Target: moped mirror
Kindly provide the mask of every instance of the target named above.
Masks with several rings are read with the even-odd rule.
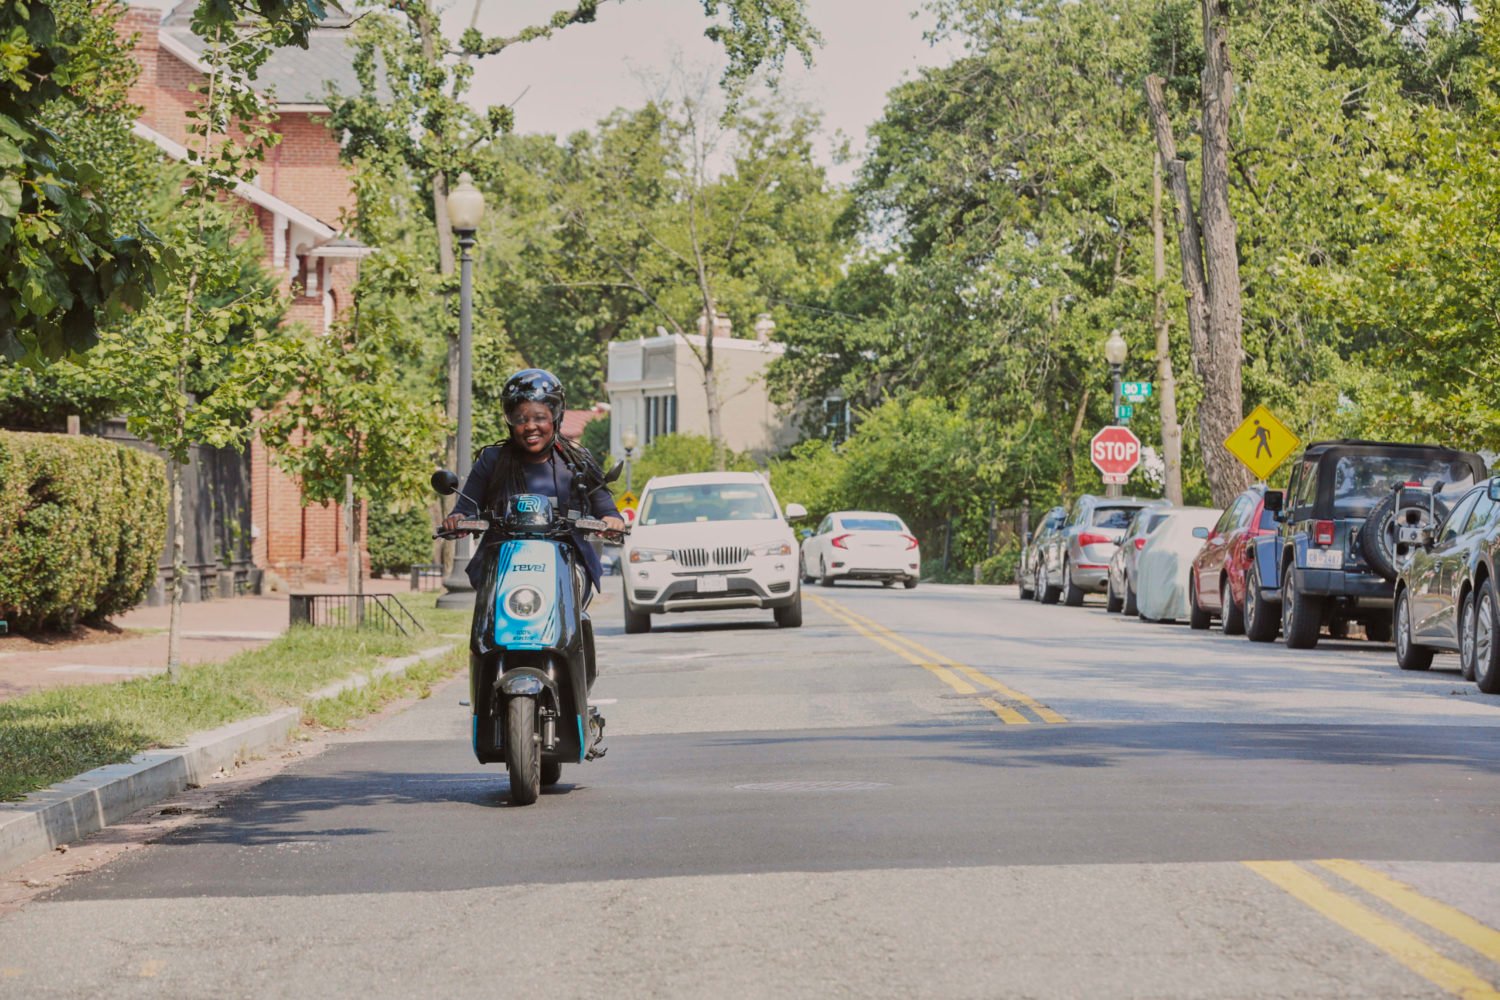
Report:
[[[1192,535],[1196,538],[1206,540],[1209,536],[1209,528],[1200,526],[1192,529]]]
[[[605,474],[604,481],[606,484],[615,482],[622,475],[624,467],[624,462],[616,462],[612,468]]]
[[[459,477],[454,472],[444,469],[439,469],[432,474],[430,481],[434,491],[441,495],[448,496],[457,493],[460,487]]]

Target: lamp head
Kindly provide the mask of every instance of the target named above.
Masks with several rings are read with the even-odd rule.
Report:
[[[1112,330],[1104,345],[1104,351],[1106,359],[1110,365],[1115,366],[1123,365],[1127,356],[1128,346],[1118,328]]]
[[[459,232],[471,232],[476,231],[484,214],[485,202],[483,194],[474,186],[471,175],[467,172],[460,173],[458,185],[449,192],[447,202],[450,225],[453,230]]]
[[[620,439],[622,447],[628,451],[633,451],[638,443],[638,437],[636,431],[632,428],[627,428],[621,431]]]

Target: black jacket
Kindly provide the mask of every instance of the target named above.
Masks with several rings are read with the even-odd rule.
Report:
[[[608,489],[604,486],[602,473],[592,460],[585,458],[576,471],[584,479],[584,488],[576,494],[573,488],[575,474],[560,450],[554,449],[546,463],[535,463],[549,468],[551,475],[541,477],[544,485],[527,489],[522,459],[507,441],[481,449],[461,490],[452,512],[468,518],[484,511],[500,512],[511,496],[528,491],[551,496],[559,511],[577,510],[581,499],[585,507],[580,512],[596,518],[619,517],[619,512]],[[599,589],[602,567],[597,552],[581,532],[574,531],[572,539],[588,570],[591,584]],[[469,562],[469,576],[477,589],[485,560],[475,558]]]

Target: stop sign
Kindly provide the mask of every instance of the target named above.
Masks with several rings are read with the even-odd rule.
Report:
[[[1141,447],[1140,441],[1127,426],[1109,426],[1102,429],[1091,439],[1090,459],[1103,475],[1106,482],[1123,483],[1128,476],[1139,464]]]

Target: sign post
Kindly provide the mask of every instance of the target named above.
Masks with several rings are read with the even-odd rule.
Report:
[[[1101,474],[1109,496],[1120,496],[1120,489],[1140,462],[1141,446],[1140,440],[1129,428],[1122,426],[1110,426],[1102,429],[1092,438],[1090,448],[1091,461]]]
[[[1301,440],[1263,405],[1258,405],[1225,441],[1224,446],[1256,476],[1257,480],[1264,482],[1275,469],[1301,445]]]

